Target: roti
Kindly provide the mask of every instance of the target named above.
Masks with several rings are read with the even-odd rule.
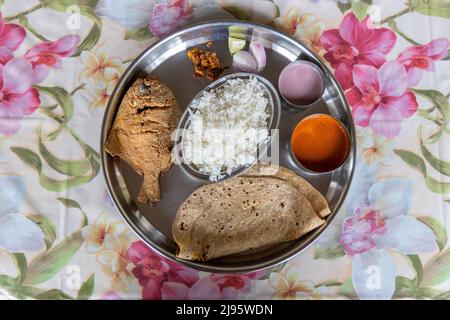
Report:
[[[307,181],[298,175],[294,172],[282,166],[278,165],[270,165],[259,163],[249,169],[245,174],[247,176],[256,176],[261,177],[263,176],[272,177],[287,181],[297,188],[308,200],[311,204],[315,211],[319,216],[323,218],[329,215],[331,211],[326,200],[324,196]]]
[[[264,176],[241,176],[217,183],[206,185],[197,189],[183,202],[178,211],[172,229],[174,238],[179,247],[177,256],[183,259],[204,261],[228,255],[296,239],[322,225],[324,221],[316,212],[310,202],[303,194],[296,183],[276,177]]]

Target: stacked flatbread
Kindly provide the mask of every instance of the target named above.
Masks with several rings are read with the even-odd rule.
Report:
[[[323,217],[329,214],[330,210],[326,201],[322,194],[313,187],[305,180],[286,168],[280,167],[274,171],[269,167],[258,164],[249,170],[245,175],[201,187],[194,191],[184,202],[180,207],[173,224],[173,236],[179,247],[178,257],[185,259],[205,261],[211,259],[296,239],[325,223]]]

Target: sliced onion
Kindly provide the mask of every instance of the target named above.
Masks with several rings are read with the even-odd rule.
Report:
[[[248,72],[256,72],[258,67],[257,62],[255,58],[252,54],[246,51],[239,51],[233,55],[233,66],[243,71]]]
[[[266,54],[265,49],[262,42],[258,41],[252,41],[249,46],[250,51],[255,58],[257,63],[257,71],[259,71],[263,69],[266,65]]]
[[[258,41],[262,43],[264,47],[269,49],[272,48],[272,42],[267,39],[270,39],[270,35],[268,32],[257,29],[255,29],[252,34],[251,41]]]

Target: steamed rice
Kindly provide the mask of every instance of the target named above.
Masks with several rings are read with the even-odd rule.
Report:
[[[183,134],[182,148],[183,156],[185,162],[198,168],[200,172],[209,175],[210,181],[217,181],[241,166],[253,163],[256,159],[258,146],[268,138],[268,122],[269,118],[268,109],[268,100],[264,95],[265,89],[255,78],[245,79],[237,78],[228,80],[223,86],[209,92],[205,91],[202,95],[192,102],[187,128]]]

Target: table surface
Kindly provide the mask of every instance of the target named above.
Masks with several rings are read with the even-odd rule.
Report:
[[[163,1],[143,0],[120,1],[94,0],[84,2],[55,0],[46,2],[5,0],[1,7],[0,43],[0,299],[192,299],[198,298],[283,299],[450,299],[450,253],[447,243],[450,207],[450,108],[449,101],[450,83],[449,52],[450,8],[445,1],[409,1],[409,8],[401,1],[359,1],[277,0],[241,1],[236,0],[198,1],[176,0]],[[108,98],[121,73],[134,58],[160,37],[191,23],[220,18],[252,20],[274,26],[306,44],[326,62],[346,92],[357,127],[358,153],[354,181],[341,211],[325,233],[305,252],[276,268],[240,275],[221,275],[198,272],[167,261],[139,241],[124,223],[108,195],[99,162],[100,125]]]

